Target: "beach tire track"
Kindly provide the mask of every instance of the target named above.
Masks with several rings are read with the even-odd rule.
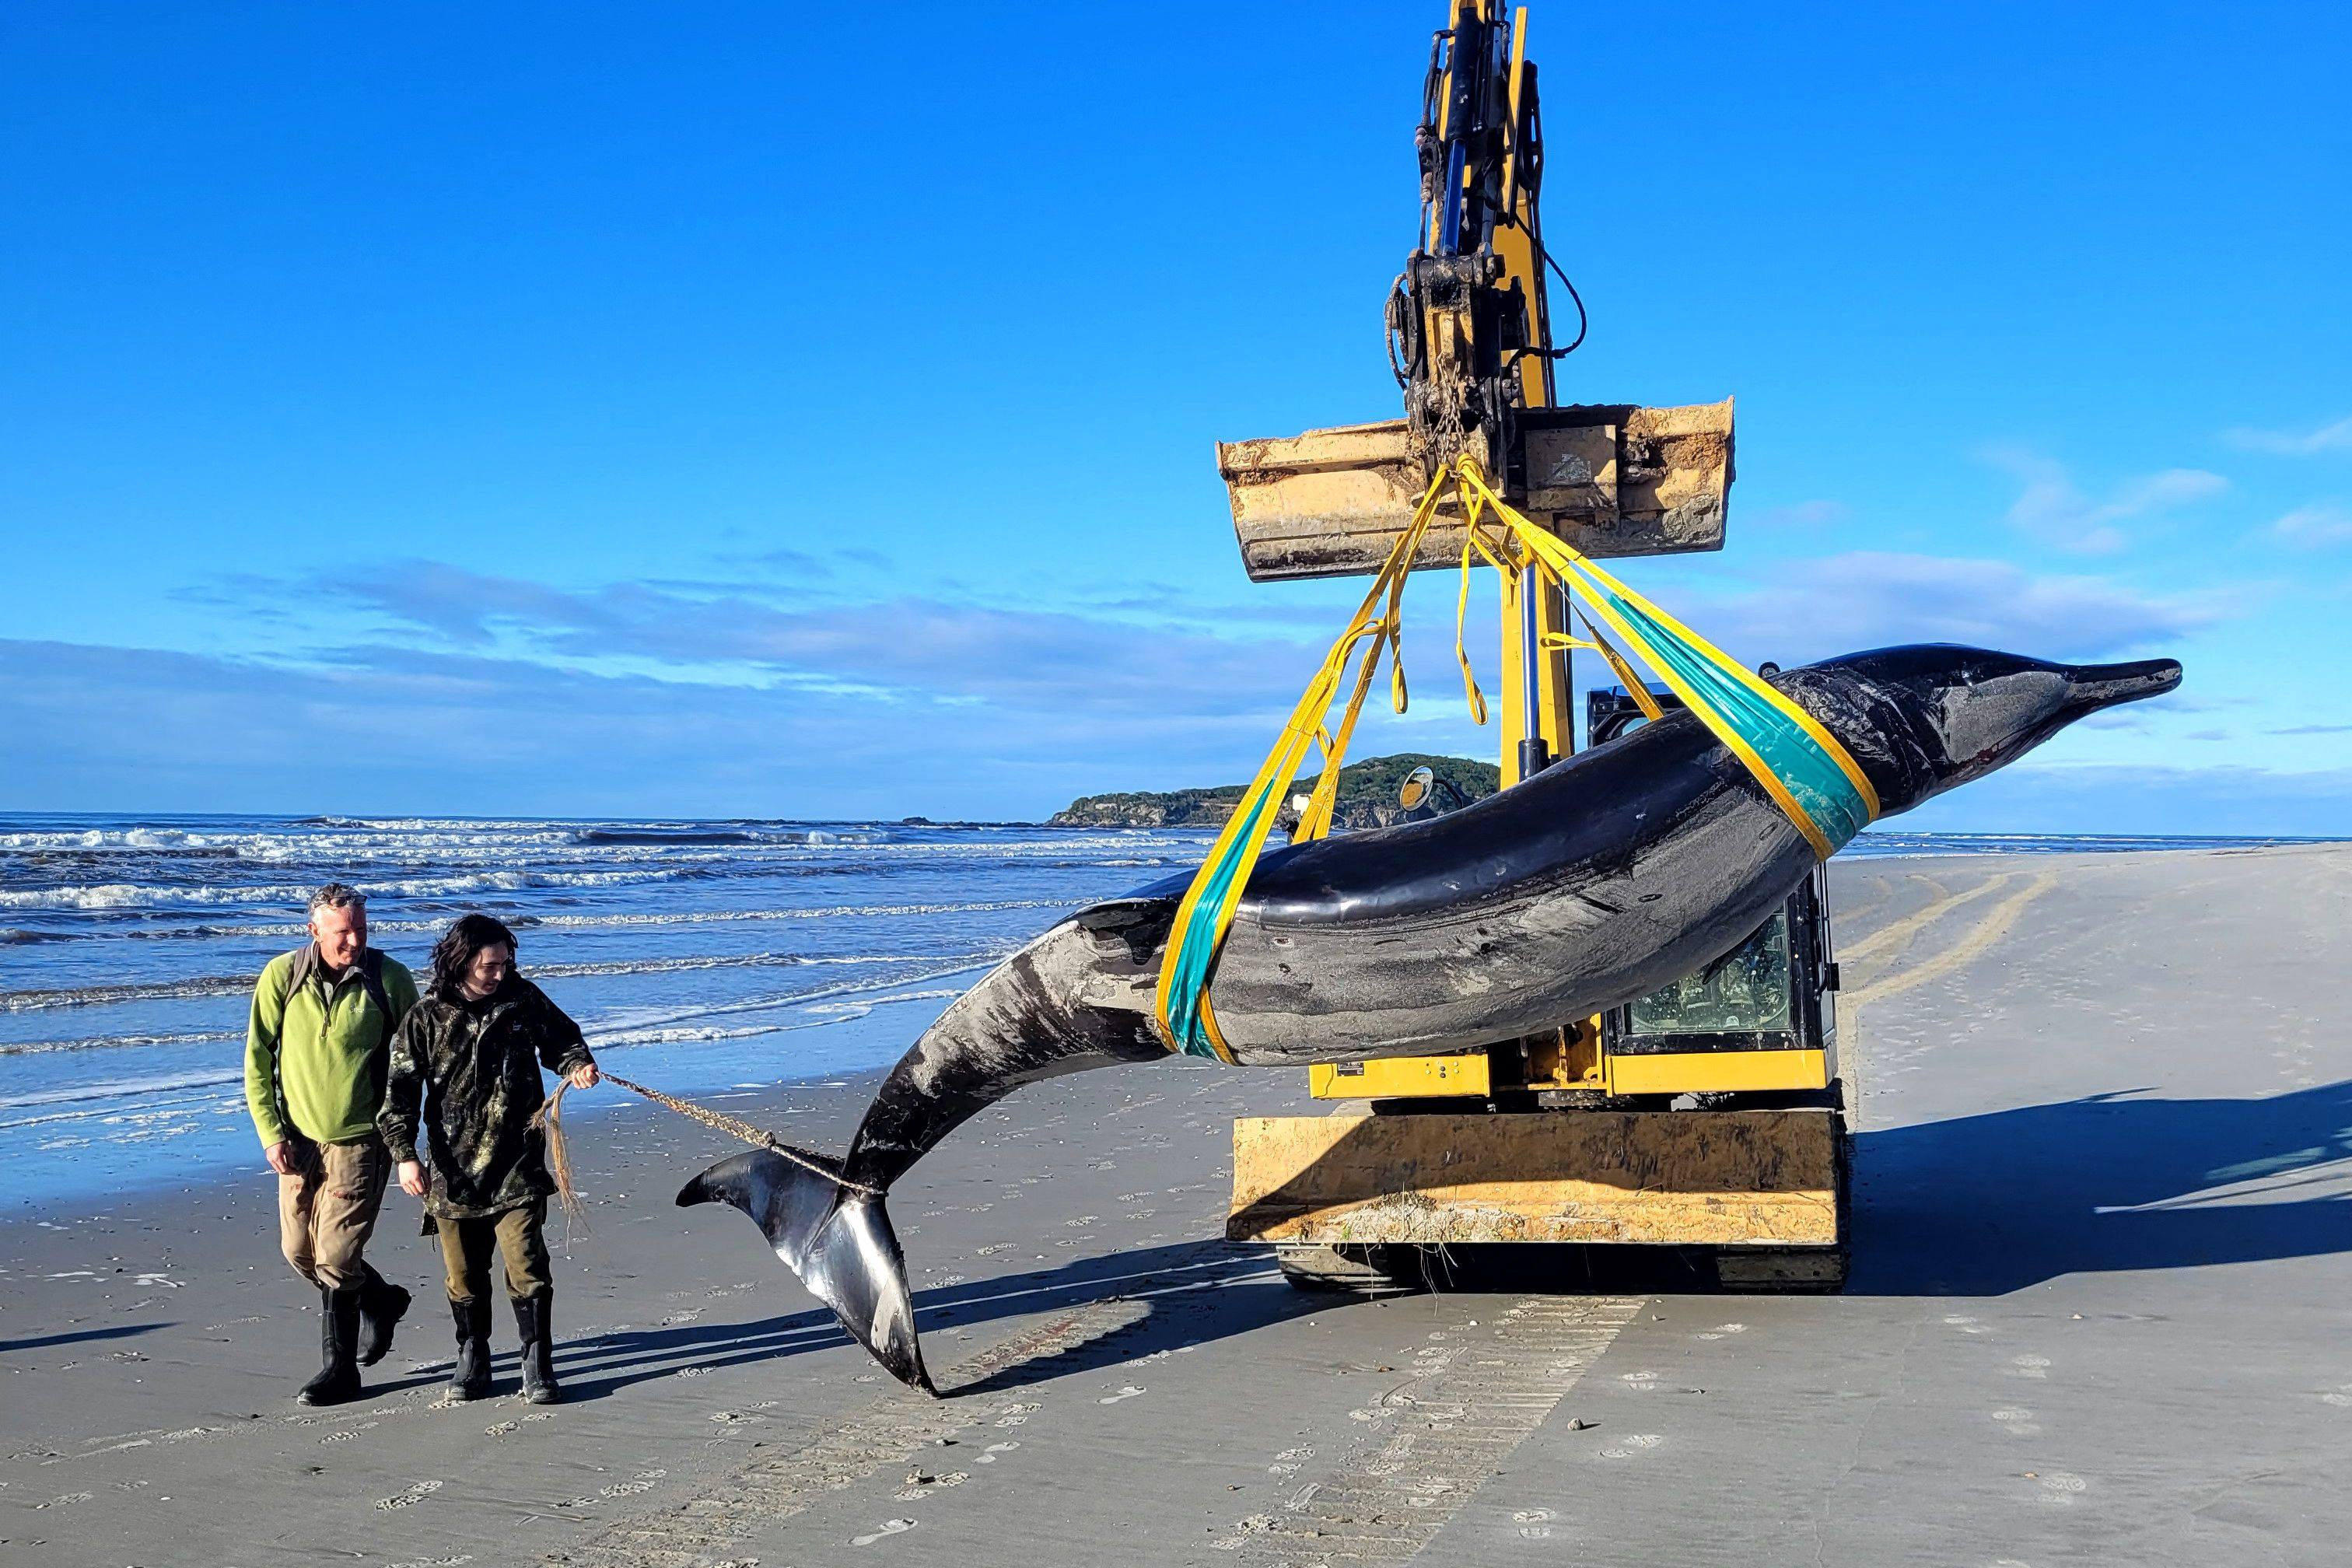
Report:
[[[693,1496],[651,1511],[614,1521],[589,1540],[550,1559],[597,1568],[698,1568],[729,1555],[763,1528],[799,1515],[828,1496],[845,1490],[998,1414],[996,1405],[965,1395],[984,1391],[1018,1369],[1027,1384],[1056,1376],[1054,1362],[1147,1318],[1150,1307],[1139,1301],[1112,1299],[1086,1304],[1002,1342],[953,1369],[940,1383],[947,1397],[934,1399],[897,1388],[799,1448],[762,1458],[700,1488]]]
[[[1458,1342],[1450,1352],[1423,1352],[1423,1370],[1358,1415],[1371,1433],[1332,1470],[1297,1489],[1281,1515],[1254,1515],[1213,1545],[1245,1563],[1379,1565],[1405,1563],[1436,1537],[1559,1404],[1644,1304],[1636,1299],[1560,1297],[1525,1300],[1506,1312],[1491,1336]]]
[[[1846,1005],[1853,1009],[1895,996],[1956,971],[1979,957],[2007,937],[2029,905],[2057,885],[2057,873],[2044,870],[1990,910],[1958,942],[1927,961],[1882,977],[1847,994]],[[2015,880],[2013,877],[1992,879],[1971,891],[1972,895]],[[1970,895],[1958,895],[1949,904]]]
[[[1900,952],[1909,942],[1944,915],[2008,886],[2015,880],[2015,872],[1990,877],[1957,893],[1942,894],[1939,883],[1927,882],[1942,895],[1915,911],[1876,930],[1855,942],[1843,946],[1838,955],[1842,963],[1858,966],[1884,954],[1891,957]]]

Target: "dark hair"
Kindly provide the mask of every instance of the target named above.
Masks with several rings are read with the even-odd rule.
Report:
[[[478,954],[487,948],[502,944],[517,952],[520,946],[512,931],[499,920],[482,913],[470,913],[458,918],[435,945],[431,956],[431,991],[443,1001],[456,1001],[460,995],[459,984]]]

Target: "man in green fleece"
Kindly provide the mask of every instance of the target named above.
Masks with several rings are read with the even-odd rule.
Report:
[[[310,943],[270,961],[257,984],[250,1012],[245,1071],[247,1103],[267,1160],[278,1177],[282,1251],[293,1269],[321,1292],[322,1369],[296,1395],[304,1405],[329,1405],[357,1398],[362,1390],[358,1367],[376,1363],[390,1348],[394,1325],[409,1304],[409,1292],[383,1279],[362,1256],[383,1198],[391,1164],[374,1120],[384,1093],[392,1034],[418,998],[415,981],[404,966],[368,947],[364,896],[351,887],[331,882],[312,893],[309,904]]]

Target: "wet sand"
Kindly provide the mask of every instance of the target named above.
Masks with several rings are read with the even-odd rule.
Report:
[[[412,1205],[394,1194],[373,1258],[420,1300],[362,1403],[305,1413],[288,1397],[315,1363],[316,1310],[277,1258],[267,1175],[0,1226],[0,1563],[252,1564],[308,1562],[640,1564],[1350,1563],[2336,1563],[2352,1525],[2339,1480],[2352,1456],[2352,1036],[2337,1005],[2352,901],[2352,848],[1857,861],[1835,868],[1848,1069],[1859,1087],[1854,1279],[1835,1299],[1696,1294],[1654,1274],[1590,1294],[1486,1291],[1362,1301],[1293,1293],[1260,1254],[1221,1242],[1233,1115],[1306,1107],[1301,1076],[1175,1064],[1094,1074],[1024,1092],[947,1142],[893,1195],[940,1402],[899,1391],[834,1329],[735,1212],[671,1206],[677,1185],[731,1145],[651,1107],[587,1121],[575,1148],[593,1227],[558,1255],[557,1330],[569,1403],[542,1410],[514,1401],[510,1321],[498,1323],[499,1399],[443,1405],[449,1329]],[[870,1091],[870,1079],[720,1101],[803,1142],[838,1148]]]

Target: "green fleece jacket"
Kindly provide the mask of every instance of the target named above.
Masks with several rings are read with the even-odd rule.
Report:
[[[368,994],[356,964],[335,982],[314,962],[304,983],[289,994],[289,977],[307,950],[299,949],[270,961],[257,984],[249,1017],[245,1068],[247,1103],[257,1135],[265,1147],[297,1135],[325,1143],[348,1142],[373,1136],[386,1079],[391,1036],[419,996],[409,970],[380,953],[382,988],[394,1016],[385,1019]]]

